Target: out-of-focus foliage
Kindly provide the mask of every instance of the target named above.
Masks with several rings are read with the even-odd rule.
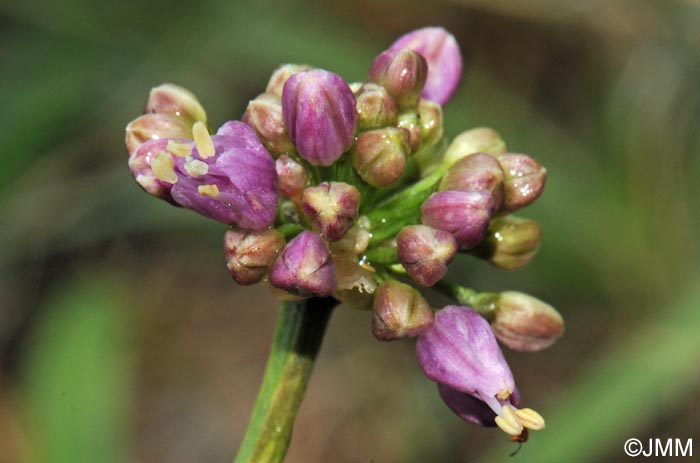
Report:
[[[540,221],[545,231],[544,245],[529,268],[506,274],[464,258],[454,276],[481,290],[515,289],[532,293],[557,306],[567,321],[567,333],[553,348],[537,354],[507,354],[526,402],[549,417],[549,429],[534,435],[517,456],[524,461],[620,461],[627,437],[697,437],[699,424],[692,411],[700,404],[700,373],[697,358],[698,305],[697,282],[700,177],[700,4],[689,0],[554,1],[460,0],[433,2],[210,1],[206,3],[51,1],[0,3],[0,215],[0,461],[109,461],[91,452],[108,452],[115,462],[130,454],[140,461],[200,462],[230,460],[242,435],[262,372],[276,312],[274,300],[263,289],[239,289],[230,281],[222,263],[221,226],[145,196],[129,177],[123,145],[124,125],[139,114],[150,87],[169,80],[187,86],[202,99],[213,125],[240,117],[248,100],[262,92],[268,75],[278,63],[302,61],[340,73],[350,81],[363,79],[374,56],[406,30],[429,24],[443,25],[457,35],[464,55],[465,77],[460,90],[445,112],[449,137],[479,124],[497,127],[513,150],[532,154],[550,170],[543,198],[523,213]],[[371,336],[368,316],[342,308],[335,314],[295,431],[288,461],[505,461],[509,452],[500,433],[473,427],[452,416],[417,367],[411,343],[378,344]],[[117,286],[84,276],[96,270],[121,284]],[[132,352],[136,369],[130,370],[122,351]]]

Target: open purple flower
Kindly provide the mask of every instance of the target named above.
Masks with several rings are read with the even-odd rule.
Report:
[[[243,123],[234,121],[225,123],[214,136],[210,136],[205,126],[199,121],[193,125],[194,140],[162,138],[144,143],[130,156],[129,165],[135,179],[147,192],[175,204],[195,211],[220,222],[246,229],[258,230],[270,226],[275,219],[278,197],[277,175],[274,161],[250,127]]]
[[[284,121],[288,134],[300,155],[313,165],[330,166],[352,145],[357,127],[357,116],[355,96],[349,86],[339,75],[324,70],[316,69],[295,74],[288,78],[283,88],[282,99],[282,109]]]
[[[436,314],[434,324],[419,337],[416,348],[419,363],[426,376],[437,383],[441,397],[456,414],[471,423],[488,426],[494,424],[510,435],[520,435],[525,428],[535,430],[544,429],[544,419],[532,409],[518,409],[519,401],[513,377],[487,321],[472,309],[458,306],[447,306]]]
[[[454,36],[441,27],[425,27],[405,34],[395,41],[389,50],[410,49],[418,52],[426,59],[428,66],[428,74],[425,86],[421,94],[425,98],[444,105],[451,99],[455,92],[462,73],[462,61],[459,47]]]

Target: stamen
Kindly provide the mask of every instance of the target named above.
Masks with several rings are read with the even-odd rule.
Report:
[[[512,392],[507,389],[505,389],[501,391],[495,396],[500,400],[506,400],[510,397],[511,393]]]
[[[174,169],[174,160],[169,154],[164,151],[158,151],[155,156],[151,161],[151,168],[157,178],[162,181],[174,184],[177,183],[178,179]]]
[[[527,428],[534,430],[540,430],[545,428],[545,422],[542,416],[538,413],[532,409],[528,408],[517,410],[515,412],[515,416],[522,425]]]
[[[215,155],[215,148],[210,135],[205,125],[200,120],[194,123],[192,130],[194,141],[200,156],[205,159]]]
[[[503,431],[508,434],[514,436],[520,435],[523,429],[522,425],[518,421],[510,422],[506,419],[501,416],[496,416],[495,421],[496,425]]]
[[[193,159],[189,159],[184,165],[186,172],[190,175],[194,177],[205,175],[208,173],[208,165],[204,162],[199,160]]]
[[[167,150],[176,156],[181,157],[186,157],[192,154],[192,147],[190,144],[181,142],[174,140],[170,140],[167,145]]]
[[[198,192],[200,195],[209,197],[214,198],[218,196],[219,194],[219,190],[217,186],[218,185],[202,185],[198,186]]]

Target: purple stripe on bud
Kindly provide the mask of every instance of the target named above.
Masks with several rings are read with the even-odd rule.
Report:
[[[524,154],[509,153],[499,156],[498,159],[504,172],[505,196],[504,202],[498,212],[513,212],[530,204],[536,200],[542,193],[545,185],[547,171],[538,161]]]
[[[361,195],[358,189],[351,185],[340,182],[324,182],[316,186],[307,188],[302,193],[302,204],[304,212],[315,227],[328,241],[339,241],[351,227],[358,214]]]
[[[357,114],[355,97],[348,84],[339,75],[323,70],[312,70],[292,75],[285,83],[282,96],[283,115],[288,134],[300,155],[313,165],[328,166],[337,160],[352,144],[357,127]]]
[[[286,132],[282,114],[282,108],[280,96],[270,93],[264,93],[250,101],[242,118],[243,122],[249,125],[253,128],[263,144],[272,155],[276,157],[283,153],[288,153],[293,151],[294,147]]]
[[[369,81],[382,85],[400,108],[414,108],[417,104],[422,90],[425,84],[428,70],[425,58],[415,51],[408,49],[390,49],[380,54],[374,61],[369,72]]]
[[[493,211],[493,204],[492,195],[486,191],[470,191],[466,192],[460,191],[448,190],[432,194],[422,205],[422,223],[431,227],[450,232],[456,239],[460,250],[467,250],[477,245],[483,238],[488,228],[490,218]]]
[[[446,274],[448,266],[452,261],[457,251],[457,243],[451,233],[422,225],[405,226],[396,237],[398,259],[414,281],[423,286],[431,286],[438,282]]]
[[[149,95],[144,113],[168,114],[180,118],[189,126],[198,121],[202,122],[206,124],[207,118],[205,110],[194,94],[185,88],[171,83],[166,83],[152,89]]]
[[[375,337],[381,341],[387,341],[416,336],[428,330],[433,323],[434,317],[431,307],[416,289],[406,284],[393,280],[388,280],[375,291],[374,304],[374,314],[372,330]]]
[[[494,319],[491,325],[498,340],[507,347],[517,351],[537,351],[549,347],[564,333],[564,322],[562,316],[550,305],[534,297],[523,293],[512,291],[507,291],[500,294],[498,301]]]
[[[310,174],[304,166],[291,157],[283,154],[276,161],[276,167],[279,183],[279,188],[281,193],[286,196],[292,198],[300,196],[310,179]]]
[[[389,50],[410,49],[418,52],[426,59],[428,67],[427,81],[420,96],[444,105],[451,99],[455,92],[462,74],[462,61],[459,47],[454,36],[441,27],[426,27],[408,33],[402,36],[391,46]]]
[[[262,280],[268,272],[279,251],[283,248],[285,241],[281,233],[274,229],[251,231],[228,229],[224,236],[224,248],[227,268],[232,277],[240,285],[252,285]]]
[[[310,231],[304,231],[290,241],[282,251],[272,267],[269,278],[272,285],[296,295],[303,296],[315,296],[326,297],[332,294],[336,286],[336,277],[330,252],[326,244],[318,234]]]
[[[460,191],[483,190],[491,192],[493,199],[495,209],[497,209],[502,205],[504,197],[504,173],[498,160],[494,157],[486,153],[474,153],[461,159],[450,167],[440,183],[439,190],[456,190]]]

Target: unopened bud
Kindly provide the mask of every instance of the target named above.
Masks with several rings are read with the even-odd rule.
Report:
[[[425,99],[420,99],[418,106],[418,120],[420,125],[421,137],[421,146],[425,147],[433,145],[443,138],[443,115],[442,108],[438,103]]]
[[[224,248],[227,268],[232,277],[239,285],[252,285],[262,280],[268,272],[279,251],[284,247],[285,241],[281,233],[274,229],[254,231],[230,229],[224,234]]]
[[[538,351],[550,346],[564,333],[564,322],[562,317],[553,307],[538,299],[523,293],[512,291],[502,292],[498,301],[494,319],[491,324],[493,330],[498,340],[507,347],[517,351]]]
[[[457,251],[457,244],[455,238],[449,232],[432,228],[424,225],[405,226],[396,237],[398,259],[414,281],[423,286],[432,286],[445,276],[448,266],[452,261]]]
[[[304,189],[302,196],[302,204],[304,212],[315,227],[328,241],[338,241],[352,226],[354,220],[357,216],[361,197],[359,190],[353,186],[342,182],[324,182],[316,186]]]
[[[324,70],[316,69],[292,75],[285,83],[282,98],[284,122],[289,136],[301,156],[315,166],[331,166],[353,143],[357,127],[357,114],[355,97],[347,83],[338,75]]]
[[[527,265],[537,252],[542,239],[542,229],[537,222],[532,220],[508,215],[503,217],[496,218],[492,220],[484,240],[470,252],[475,255],[486,260],[496,267],[510,271],[519,269]]]
[[[299,196],[307,184],[310,178],[310,174],[304,166],[286,154],[282,154],[276,161],[276,170],[278,177],[280,192],[284,195],[291,198]]]
[[[492,195],[485,191],[460,191],[448,190],[432,194],[422,205],[422,214],[421,219],[422,223],[431,227],[450,232],[456,239],[460,250],[468,250],[477,245],[483,238],[486,232],[493,209]]]
[[[504,141],[496,131],[490,128],[485,127],[481,127],[464,131],[454,139],[446,151],[444,158],[444,162],[450,166],[462,158],[471,154],[479,152],[487,153],[497,157],[506,152],[506,146]]]
[[[282,108],[280,96],[270,93],[264,93],[250,101],[242,118],[243,122],[249,125],[253,128],[267,150],[275,157],[283,153],[288,153],[294,151],[294,146],[288,136],[286,131],[282,114]]]
[[[363,132],[358,137],[351,151],[351,157],[353,166],[361,178],[370,185],[380,188],[391,186],[398,181],[405,169],[407,157],[410,151],[408,130],[392,127]]]
[[[372,310],[373,295],[377,287],[377,284],[373,277],[372,272],[364,268],[353,260],[346,257],[336,257],[334,260],[334,266],[337,277],[337,285],[336,290],[332,293],[334,297],[353,309],[364,310]]]
[[[147,141],[162,138],[171,138],[192,139],[191,125],[189,125],[182,119],[173,115],[163,114],[155,114],[149,113],[141,116],[129,123],[126,128],[126,132],[125,141],[128,154],[133,153],[139,146]]]
[[[417,152],[420,149],[422,140],[422,128],[419,119],[418,113],[415,111],[406,111],[398,115],[397,127],[402,128],[408,131],[409,135],[410,152],[407,154],[412,154]]]
[[[428,70],[425,58],[417,52],[407,49],[389,50],[382,53],[374,60],[369,72],[369,81],[383,85],[400,108],[415,108],[426,81]]]
[[[145,109],[146,113],[166,114],[179,117],[190,126],[198,121],[206,124],[207,119],[205,111],[201,104],[193,93],[183,87],[173,84],[167,83],[154,88],[151,91]]]
[[[295,74],[312,69],[311,66],[298,64],[282,64],[273,73],[266,88],[266,93],[271,93],[281,97],[282,95],[284,85],[289,77]]]
[[[398,110],[396,105],[391,97],[387,92],[385,88],[380,85],[372,83],[365,83],[355,92],[356,96],[356,105],[358,116],[358,128],[361,130],[366,130],[390,126],[395,124],[398,116]]]
[[[318,234],[310,231],[303,231],[288,243],[279,255],[273,265],[269,275],[270,284],[298,296],[313,296],[326,297],[332,294],[336,286],[336,276],[333,266],[333,260],[326,244]]]
[[[460,191],[483,190],[491,192],[493,199],[495,209],[497,209],[502,205],[504,197],[504,173],[497,159],[489,154],[483,153],[475,153],[462,158],[450,167],[440,183],[439,190],[456,190]]]
[[[546,179],[547,171],[538,161],[524,154],[509,153],[497,157],[504,173],[504,182],[505,194],[504,201],[498,212],[512,212],[522,208],[534,202],[541,194],[544,188]]]
[[[433,311],[428,303],[417,290],[409,285],[393,280],[389,280],[378,287],[375,293],[373,309],[374,313],[372,331],[375,337],[381,341],[386,341],[417,336],[428,330],[434,321]]]

